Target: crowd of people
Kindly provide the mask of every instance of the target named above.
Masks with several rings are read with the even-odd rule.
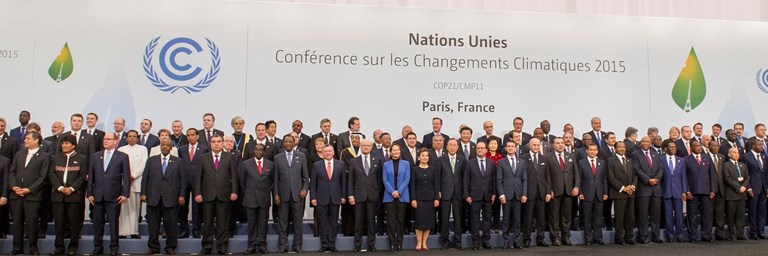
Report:
[[[293,120],[290,133],[278,138],[276,121],[255,124],[255,137],[244,131],[245,120],[237,115],[231,119],[231,135],[215,128],[215,114],[203,114],[203,129],[185,128],[180,119],[153,135],[153,121],[143,118],[138,130],[126,130],[125,118],[115,118],[112,131],[97,130],[98,114],[71,114],[68,132],[61,121],[52,123],[51,136],[43,138],[40,124],[33,122],[29,111],[20,111],[19,126],[6,133],[6,120],[0,117],[0,238],[5,238],[10,228],[13,233],[13,254],[24,254],[24,238],[29,244],[28,254],[38,254],[38,238],[44,237],[49,221],[55,222],[55,255],[76,255],[86,213],[94,224],[94,255],[104,254],[103,238],[105,223],[110,223],[110,254],[118,255],[119,239],[140,238],[138,224],[144,217],[149,227],[148,254],[161,253],[160,235],[166,239],[164,254],[175,254],[178,238],[201,238],[201,254],[228,253],[228,241],[239,223],[247,224],[248,238],[246,254],[266,254],[267,226],[270,216],[278,224],[278,252],[288,252],[288,237],[292,229],[291,251],[302,252],[305,206],[313,207],[314,235],[320,237],[322,251],[337,251],[336,240],[341,224],[341,235],[354,236],[354,251],[376,251],[375,238],[387,234],[389,251],[403,250],[403,234],[416,234],[416,250],[429,250],[427,242],[431,234],[439,234],[441,249],[462,248],[461,235],[470,232],[473,250],[491,249],[490,234],[501,233],[503,249],[571,245],[571,230],[583,230],[585,245],[604,245],[603,229],[614,231],[614,244],[695,242],[721,240],[768,239],[764,232],[768,191],[766,127],[760,123],[754,126],[755,137],[743,137],[744,125],[738,122],[721,135],[722,125],[711,125],[711,134],[704,134],[702,123],[670,128],[666,139],[652,126],[644,136],[634,127],[625,128],[624,140],[618,140],[616,133],[603,131],[600,117],[591,118],[591,129],[575,139],[573,126],[565,123],[562,134],[554,135],[546,119],[530,134],[523,131],[523,118],[515,117],[512,131],[497,137],[491,120],[481,124],[485,134],[473,140],[473,129],[463,124],[456,139],[443,133],[443,119],[432,118],[432,130],[419,141],[411,126],[405,125],[398,135],[376,129],[370,140],[360,132],[360,118],[349,118],[346,131],[334,135],[329,118],[320,120],[320,132],[310,136],[303,132],[303,121]]]

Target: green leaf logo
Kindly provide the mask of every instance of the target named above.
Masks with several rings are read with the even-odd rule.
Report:
[[[693,47],[692,46],[690,52],[680,73],[672,89],[672,98],[679,107],[686,112],[689,112],[699,106],[705,98],[706,92],[706,84],[701,66]]]
[[[74,66],[73,65],[73,61],[71,53],[67,43],[66,42],[59,54],[55,59],[51,65],[48,72],[50,77],[56,82],[60,82],[68,78],[72,74]]]

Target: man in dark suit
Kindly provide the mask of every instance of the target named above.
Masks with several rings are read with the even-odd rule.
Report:
[[[688,185],[687,197],[691,199],[686,203],[687,209],[688,234],[690,242],[694,242],[701,237],[701,240],[709,242],[713,241],[712,231],[711,202],[715,195],[716,187],[713,165],[710,159],[703,154],[702,145],[698,141],[692,140],[690,144],[691,146],[691,155],[685,157],[685,162]]]
[[[5,132],[6,126],[6,122],[4,118],[0,118],[0,156],[5,157],[8,161],[8,169],[15,156],[18,151],[19,145],[16,138],[9,136],[9,134]],[[10,224],[9,219],[9,207],[6,201],[6,204],[0,204],[0,238],[6,238],[8,233]],[[0,175],[2,175],[2,180],[5,181],[8,176],[8,172],[0,172]],[[3,186],[4,190],[1,191],[7,191],[9,187]],[[7,198],[7,194],[3,197]]]
[[[345,149],[351,146],[351,135],[354,133],[359,133],[361,125],[358,117],[350,117],[347,123],[348,125],[348,130],[338,134],[337,148],[337,152],[340,152]],[[362,140],[365,138],[365,134],[360,134]]]
[[[626,154],[626,146],[622,143],[616,143],[615,146],[619,157],[613,157],[606,159],[607,169],[607,178],[610,186],[607,187],[609,198],[613,199],[615,214],[615,231],[614,239],[615,243],[620,245],[625,243],[630,244],[634,244],[634,234],[633,230],[635,226],[635,205],[634,200],[637,181],[637,176],[635,168],[635,157],[633,153],[633,159],[627,159]],[[650,144],[650,139],[645,137],[646,149]],[[654,162],[646,162],[651,165]],[[645,161],[650,161],[648,157]],[[656,204],[660,204],[659,200]],[[658,211],[656,216],[659,216]],[[641,152],[638,148],[638,152]]]
[[[24,142],[25,150],[20,151],[16,156],[11,166],[8,178],[8,186],[11,191],[9,198],[12,210],[12,216],[14,220],[13,229],[13,247],[11,255],[24,254],[24,235],[27,234],[30,249],[29,253],[33,255],[39,254],[37,243],[39,227],[38,218],[40,204],[42,197],[42,190],[45,180],[50,169],[50,155],[44,152],[40,152],[40,144],[43,140],[41,135],[36,132],[27,132]]]
[[[174,147],[178,149],[179,148],[183,145],[185,145],[189,143],[186,137],[185,130],[184,132],[183,122],[180,120],[175,120],[172,122],[171,129],[172,134],[171,132],[170,139],[172,140],[173,146]]]
[[[323,147],[323,161],[319,161],[314,163],[311,174],[310,183],[310,197],[311,203],[315,208],[320,226],[320,235],[321,245],[320,252],[330,251],[337,252],[336,243],[336,238],[338,234],[339,210],[339,205],[346,203],[345,195],[347,188],[343,178],[346,167],[342,161],[334,159],[334,146],[327,145]],[[359,252],[359,238],[356,233],[362,232],[362,224],[361,222],[356,231],[355,250]],[[364,202],[358,202],[359,206],[367,204]],[[352,184],[358,186],[364,186],[364,184]],[[357,195],[361,198],[365,198],[365,195]],[[353,201],[354,195],[348,197]],[[369,234],[369,238],[376,239],[370,235]],[[371,220],[371,226],[375,223]],[[369,233],[373,232],[369,227]],[[370,148],[370,141],[367,146]],[[367,188],[360,188],[361,191]],[[354,183],[350,180],[350,184]]]
[[[597,158],[598,152],[597,145],[590,145],[587,149],[588,158],[578,161],[577,171],[580,171],[581,182],[579,188],[579,199],[582,205],[582,215],[584,219],[584,233],[586,245],[604,245],[602,238],[602,227],[603,201],[608,199],[608,190],[605,161]],[[622,143],[617,143],[622,147],[621,151],[617,150],[617,155],[608,158],[620,158],[620,163],[626,163],[625,150]]]
[[[638,141],[638,129],[630,126],[626,129],[624,142],[626,150],[626,155],[631,156],[632,156],[633,152],[639,148]]]
[[[120,205],[126,203],[130,193],[131,176],[128,155],[115,149],[117,143],[115,134],[111,134],[104,135],[103,146],[104,150],[94,153],[91,157],[89,163],[88,186],[87,193],[89,202],[94,206],[93,210],[94,236],[94,248],[93,255],[99,255],[103,253],[103,244],[104,226],[106,222],[105,214],[110,225],[110,245],[111,255],[117,255],[119,250],[118,223],[119,219]]]
[[[720,145],[715,140],[709,140],[709,149],[707,157],[712,161],[715,174],[715,197],[712,201],[712,214],[713,224],[715,227],[715,240],[727,240],[724,234],[724,228],[726,217],[726,212],[725,207],[726,203],[725,194],[726,187],[725,186],[725,179],[723,169],[723,164],[727,161],[726,157],[718,153]],[[704,139],[709,136],[704,135]]]
[[[616,137],[615,133],[611,132],[607,132],[602,142],[602,146],[599,149],[599,153],[598,157],[602,160],[604,160],[615,155],[616,154],[614,146],[616,142]]]
[[[747,138],[743,136],[744,128],[744,124],[740,122],[738,122],[733,125],[733,129],[736,135],[736,143],[747,151],[751,150],[746,144],[748,140]]]
[[[716,124],[713,124],[711,129],[712,133],[712,140],[717,142],[720,145],[722,145],[727,142],[726,141],[725,138],[721,137],[720,136],[722,130],[722,126],[718,123],[714,123]],[[727,153],[723,154],[723,155],[727,156],[728,155]]]
[[[196,203],[203,204],[203,238],[201,244],[202,248],[200,254],[210,254],[213,248],[214,244],[213,230],[214,226],[214,218],[217,227],[216,232],[216,251],[220,254],[226,254],[228,249],[229,233],[228,225],[229,225],[231,202],[236,201],[239,187],[236,164],[234,155],[223,152],[222,138],[217,135],[213,135],[210,140],[211,150],[200,158],[195,173],[193,185],[195,198]]]
[[[297,134],[298,140],[296,144],[297,148],[302,148],[306,150],[310,150],[310,148],[314,148],[314,145],[312,145],[312,141],[310,137],[302,132],[303,128],[303,124],[301,120],[294,120],[292,123],[292,131]]]
[[[471,136],[473,132],[471,128],[467,127],[462,127],[460,130],[460,139],[458,142],[459,147],[457,152],[459,156],[463,158],[468,161],[470,159],[477,157],[476,147],[476,143],[471,141]],[[487,146],[487,141],[486,144]]]
[[[401,148],[401,159],[408,161],[411,166],[418,164],[418,156],[416,155],[419,148],[417,144],[416,134],[412,132],[406,136],[406,146]]]
[[[736,133],[731,129],[729,129],[725,131],[726,137],[726,141],[721,145],[720,149],[720,153],[723,154],[728,154],[729,149],[732,148],[736,148],[738,149],[740,154],[743,155],[748,152],[744,149],[744,148],[738,145]],[[741,159],[744,160],[743,156]]]
[[[548,120],[544,120],[540,122],[540,126],[539,127],[542,131],[544,136],[543,137],[546,142],[551,144],[557,136],[550,134],[551,130],[551,125],[549,121]]]
[[[98,123],[98,114],[91,112],[86,115],[86,128],[81,131],[92,136],[94,140],[95,151],[101,151],[102,143],[105,132],[96,128],[96,124]]]
[[[522,204],[527,202],[527,169],[525,165],[525,161],[518,158],[513,154],[509,154],[498,161],[496,177],[497,183],[497,190],[503,213],[502,227],[503,241],[503,248],[509,248],[510,232],[512,235],[512,246],[517,249],[521,249],[520,242],[521,210]],[[505,146],[505,151],[512,152],[516,152],[516,144],[512,141],[508,141]]]
[[[573,146],[577,149],[581,148],[583,147],[583,143],[581,139],[577,138],[575,138],[575,135],[573,125],[569,124],[571,123],[566,123],[563,128],[563,132],[564,134],[568,133],[572,134],[573,137],[574,135],[574,139]]]
[[[10,131],[10,136],[16,138],[19,147],[24,147],[24,141],[27,132],[26,129],[30,121],[30,112],[26,110],[22,110],[19,115],[19,118],[20,126],[15,128]]]
[[[326,145],[334,145],[334,154],[337,160],[340,154],[336,146],[338,143],[338,135],[331,133],[331,121],[327,118],[323,118],[320,122],[320,127],[321,131],[311,136],[311,141],[316,141],[314,140],[321,137],[325,139]],[[316,153],[313,145],[308,149],[311,154]]]
[[[599,117],[593,117],[590,121],[592,129],[591,131],[585,133],[583,134],[587,134],[591,137],[594,144],[597,144],[599,149],[602,149],[602,147],[605,143],[605,139],[607,135],[606,132],[602,131],[601,130],[602,125],[601,120]]]
[[[651,148],[651,138],[646,136],[640,139],[640,148],[633,153],[632,157],[633,169],[637,177],[637,189],[636,193],[628,194],[625,192],[620,193],[617,197],[625,197],[621,195],[626,195],[628,204],[633,196],[637,198],[637,222],[638,228],[637,243],[645,243],[647,236],[649,218],[651,225],[651,241],[656,242],[661,242],[660,237],[661,208],[663,193],[661,182],[665,172],[662,168],[664,157],[659,155],[656,151]],[[631,235],[631,233],[628,229],[626,234]],[[628,243],[632,242],[625,239],[624,242]]]
[[[545,154],[549,154],[553,151],[551,142],[544,141],[545,137],[546,137],[542,129],[538,127],[534,129],[532,137],[535,138],[539,139],[541,144],[540,148],[542,148],[539,150]],[[526,151],[527,145],[523,147],[524,151]]]
[[[55,222],[55,255],[64,255],[66,250],[66,255],[76,255],[79,243],[80,235],[70,236],[68,248],[65,248],[64,243],[65,235],[68,229],[71,234],[80,234],[83,223],[84,192],[81,188],[86,181],[86,177],[88,170],[86,156],[78,153],[74,150],[76,145],[76,138],[69,134],[63,136],[61,146],[63,152],[55,154],[52,158],[52,165],[51,172],[47,175],[54,192],[51,195],[52,209]]]
[[[445,143],[444,137],[440,136],[433,136],[432,139],[432,148],[428,150],[429,160],[429,165],[432,166],[438,166],[439,164],[439,158],[446,154],[445,145],[444,147]]]
[[[56,121],[52,123],[52,125],[51,129],[52,135],[44,138],[45,141],[49,141],[52,145],[55,145],[59,139],[60,135],[64,132],[64,127],[62,123],[58,121]]]
[[[185,197],[184,188],[186,187],[188,175],[185,162],[177,157],[170,155],[174,143],[169,139],[164,139],[160,145],[161,154],[149,158],[143,172],[141,187],[141,201],[146,203],[147,211],[147,218],[149,225],[149,237],[148,244],[149,250],[146,254],[160,254],[160,244],[158,240],[161,220],[163,224],[163,228],[167,235],[165,254],[174,255],[177,243],[178,226],[176,225],[178,216],[178,207],[184,205]]]
[[[442,136],[445,139],[442,141],[446,141],[450,138],[448,135],[441,132],[443,121],[442,119],[438,117],[434,117],[432,120],[432,132],[428,133],[423,136],[423,140],[422,146],[428,149],[432,149],[432,138],[438,135]]]
[[[274,202],[279,208],[279,252],[287,252],[287,246],[289,213],[293,222],[294,238],[292,251],[300,253],[303,239],[302,235],[303,231],[302,227],[304,210],[304,200],[307,194],[309,187],[309,174],[305,155],[294,149],[294,138],[286,135],[283,139],[283,147],[285,151],[275,156],[275,181],[273,187]]]
[[[768,136],[766,136],[766,126],[761,123],[757,123],[754,128],[755,136],[752,137],[747,140],[747,143],[746,148],[752,149],[752,144],[758,143],[763,144],[763,152],[761,152],[765,155],[768,154],[768,145],[766,145],[766,140],[768,140]]]
[[[542,247],[550,246],[544,241],[544,237],[546,222],[546,205],[551,199],[551,185],[544,155],[540,151],[540,140],[533,138],[527,146],[531,150],[525,153],[520,157],[526,161],[528,202],[524,204],[524,214],[522,227],[523,237],[523,247],[529,247],[531,240],[531,230],[535,221],[536,231],[536,245]]]
[[[254,145],[254,157],[243,161],[238,168],[238,180],[243,191],[243,206],[245,207],[248,218],[248,240],[247,249],[243,254],[263,253],[267,253],[267,243],[266,238],[268,214],[272,199],[271,195],[274,178],[274,166],[272,161],[264,158],[265,146],[261,144]]]
[[[458,150],[458,141],[455,139],[449,139],[447,145],[447,154],[443,155],[439,160],[440,176],[441,181],[440,186],[441,203],[440,204],[440,221],[441,229],[440,240],[443,250],[452,247],[461,249],[462,226],[464,209],[463,190],[463,174],[467,160],[457,154]],[[450,230],[450,216],[453,215],[453,241],[449,240]]]
[[[483,141],[476,145],[477,157],[470,159],[465,166],[463,181],[464,199],[471,206],[472,225],[471,230],[473,246],[473,250],[479,250],[481,245],[485,249],[490,249],[491,206],[496,199],[496,170],[492,161],[485,158],[486,152],[486,145]],[[480,235],[480,229],[482,226],[482,238]]]
[[[118,141],[117,148],[118,148],[128,144],[126,139],[127,135],[127,131],[125,131],[125,119],[120,117],[119,117],[114,120],[113,126],[114,128],[114,133],[115,133],[118,139],[116,140]]]
[[[691,154],[692,150],[691,142],[693,141],[692,136],[692,132],[691,127],[686,125],[681,127],[681,138],[675,141],[677,149],[676,155],[680,157],[686,157]]]
[[[683,229],[683,217],[682,205],[688,198],[687,194],[688,186],[685,163],[683,159],[676,156],[677,148],[675,142],[668,142],[664,147],[665,155],[660,158],[664,172],[662,181],[663,198],[664,202],[665,232],[665,236],[668,243],[673,241],[682,242],[686,239]],[[638,176],[643,180],[642,174],[638,171]],[[645,241],[638,238],[638,242],[643,242]]]
[[[246,149],[244,159],[249,159],[255,156],[253,154],[254,147],[257,143],[265,146],[264,158],[271,161],[274,161],[274,156],[278,154],[280,146],[274,144],[269,142],[267,138],[266,128],[267,126],[263,123],[258,123],[255,127],[256,137],[255,139],[247,143],[244,150]]]
[[[198,132],[199,135],[198,142],[210,149],[210,139],[213,135],[217,135],[223,138],[224,132],[218,129],[214,129],[215,120],[215,116],[211,113],[205,113],[203,117],[203,129],[199,129]]]
[[[276,136],[277,127],[277,123],[273,120],[267,120],[266,122],[265,120],[266,130],[266,137],[268,142],[278,146],[278,150],[282,150],[283,144],[282,140]]]
[[[159,138],[155,135],[151,133],[151,131],[153,124],[151,120],[147,119],[143,119],[140,123],[140,129],[141,133],[139,136],[139,142],[138,144],[146,147],[149,153],[153,147],[158,146],[160,142]]]
[[[534,137],[529,133],[523,132],[523,128],[524,122],[522,118],[520,117],[515,117],[513,121],[513,131],[517,132],[521,134],[521,141],[518,147],[522,147],[528,144],[530,140],[530,139]],[[505,143],[512,137],[511,135],[512,131],[510,131],[506,137],[505,135],[504,142]]]
[[[361,154],[350,161],[348,181],[346,188],[348,189],[347,193],[349,204],[355,207],[355,246],[353,251],[360,251],[362,244],[362,232],[367,229],[367,240],[368,251],[375,251],[375,219],[378,209],[378,205],[381,200],[382,180],[382,174],[381,172],[382,164],[381,160],[370,155],[372,148],[372,141],[368,139],[363,139],[360,145]]]
[[[498,145],[504,145],[503,142],[502,137],[496,136],[494,136],[493,131],[494,131],[493,126],[493,122],[489,121],[485,121],[483,124],[483,128],[485,132],[485,134],[481,136],[476,138],[476,142],[480,142],[481,141],[486,143],[486,146],[489,141],[489,139],[491,139],[496,140]],[[498,148],[499,153],[506,154],[506,153],[502,147]],[[519,159],[519,156],[515,156],[518,157]]]
[[[179,160],[184,162],[183,166],[187,167],[184,171],[187,175],[187,184],[182,187],[185,198],[185,204],[181,206],[178,212],[179,232],[178,238],[188,238],[190,233],[188,217],[191,204],[193,229],[192,232],[194,238],[200,238],[202,208],[200,204],[195,202],[190,195],[193,193],[193,182],[195,179],[195,175],[200,158],[210,150],[207,147],[198,142],[199,134],[198,130],[194,128],[189,128],[186,132],[186,136],[189,143],[178,148]]]
[[[748,195],[753,191],[750,187],[750,181],[749,170],[746,164],[739,162],[740,156],[738,149],[731,149],[728,153],[730,160],[725,160],[723,167],[724,176],[726,187],[721,188],[725,191],[725,195],[727,214],[727,222],[731,241],[736,240],[745,240],[744,233],[744,221],[745,203]]]
[[[78,153],[88,156],[90,162],[91,157],[95,152],[95,142],[92,136],[86,133],[82,132],[83,117],[80,113],[76,113],[71,116],[70,121],[71,131],[63,134],[71,134],[76,137],[77,141],[77,145],[75,149]],[[60,141],[58,141],[54,146],[54,152],[57,153],[61,152]]]
[[[381,148],[375,149],[372,150],[371,155],[380,159],[381,159],[382,163],[391,160],[390,149],[392,145],[391,135],[387,132],[383,132],[380,136],[381,146]]]
[[[750,151],[744,155],[744,160],[749,170],[750,183],[751,192],[749,193],[750,197],[748,208],[750,239],[766,239],[767,236],[763,232],[765,224],[766,214],[766,191],[768,191],[768,177],[766,165],[766,157],[763,153],[763,145],[760,143],[754,143]]]
[[[553,195],[553,199],[550,205],[549,227],[552,240],[554,245],[558,246],[562,244],[569,245],[573,245],[570,240],[571,211],[572,203],[571,197],[578,196],[581,179],[576,162],[576,158],[564,151],[564,144],[562,138],[555,138],[554,152],[546,157],[546,163],[550,179]]]
[[[404,125],[401,132],[402,137],[401,138],[394,141],[393,140],[393,144],[399,145],[401,149],[405,148],[407,145],[407,135],[414,132],[410,125]],[[418,149],[422,147],[422,142],[416,141],[416,145],[415,148]]]

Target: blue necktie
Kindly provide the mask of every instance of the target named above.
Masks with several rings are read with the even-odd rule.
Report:
[[[110,162],[112,153],[111,151],[106,151],[105,154],[103,163],[104,167],[104,172],[106,172]]]
[[[675,175],[674,174],[674,170],[672,157],[670,155],[668,162],[668,167],[670,170],[671,174]]]
[[[162,162],[162,170],[163,176],[165,175],[167,166],[167,157],[163,157]]]
[[[288,152],[287,155],[288,167],[290,168],[292,164],[292,152]]]

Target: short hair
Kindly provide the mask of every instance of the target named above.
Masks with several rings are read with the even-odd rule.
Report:
[[[130,134],[131,133],[135,133],[138,138],[139,133],[137,132],[139,131],[134,130],[130,130],[126,132],[126,136]]]
[[[258,123],[255,125],[255,129],[259,127],[260,126],[264,126],[266,130],[267,126],[265,123]]]
[[[32,129],[34,129],[38,131],[39,132],[41,132],[41,128],[39,124],[35,122],[31,122],[26,126],[27,130]]]
[[[517,118],[516,116],[513,120],[513,122],[519,120],[524,123],[524,121],[522,117],[517,116]]]
[[[40,133],[38,132],[28,132],[27,135],[32,137],[33,139],[37,140],[37,143],[40,144],[42,143],[43,139]]]
[[[431,120],[434,121],[435,120],[439,120],[441,125],[443,124],[443,120],[439,117],[435,117]]]
[[[141,120],[144,121],[144,120],[148,121],[150,126],[153,126],[153,122],[149,119],[148,118],[145,118]]]
[[[702,126],[704,125],[700,122],[698,122],[694,124],[693,127],[700,126],[704,127]]]
[[[461,133],[466,130],[468,130],[472,135],[473,131],[470,127],[466,126],[461,128],[460,129],[460,133]]]
[[[630,126],[630,127],[627,128],[625,132],[625,137],[629,137],[633,135],[638,133],[638,129]]]
[[[274,124],[276,127],[276,122],[273,120],[269,120],[264,123],[266,127],[267,128],[268,128],[272,125]]]
[[[26,114],[31,116],[31,113],[27,110],[24,110],[20,111],[20,114],[26,113]]]
[[[331,123],[331,120],[327,118],[322,118],[324,119],[321,119],[320,123],[321,127],[324,123]]]
[[[188,131],[193,131],[195,135],[198,135],[199,137],[199,131],[197,129],[193,128],[188,128],[187,131],[188,134],[190,132]]]
[[[616,147],[620,144],[624,145],[624,142],[622,141],[618,141],[612,146]]]
[[[659,131],[657,127],[650,127],[647,129],[647,133],[659,133]]]
[[[417,139],[417,136],[414,132],[410,132],[406,134],[406,140],[409,136],[413,135],[415,139],[416,137]]]
[[[233,125],[238,122],[243,122],[244,124],[245,120],[240,116],[234,116],[231,120],[231,124]]]
[[[255,146],[254,144],[254,149],[259,148],[257,147],[261,147],[263,151],[264,150],[266,149],[266,146],[263,144],[258,144],[257,142]]]
[[[83,118],[82,114],[78,113],[75,113],[71,115],[70,120],[72,120],[72,118],[77,117],[81,118],[79,119],[83,119]]]
[[[86,115],[93,115],[98,121],[99,118],[97,114],[93,112],[90,112]]]
[[[595,143],[588,145],[587,148],[593,147],[597,149],[598,149],[598,144],[593,144]]]
[[[741,126],[743,129],[744,125],[744,124],[740,122],[736,122],[738,123],[735,123],[733,127],[734,127],[734,130],[736,126]]]
[[[386,132],[382,132],[382,134],[378,137],[380,138],[386,135],[391,137],[390,133]]]
[[[712,125],[712,127],[716,127],[720,129],[721,130],[722,130],[722,126],[718,123],[716,123]]]
[[[158,134],[158,138],[162,133],[166,133],[170,136],[172,133],[167,129],[163,128],[159,130],[157,134]]]
[[[604,136],[603,140],[605,140],[612,135],[616,136],[615,135],[615,134],[614,132],[610,132],[610,131],[606,133],[606,136]]]
[[[354,124],[355,121],[359,121],[359,118],[354,116],[350,118],[349,117],[348,124],[348,128],[351,128],[351,125]]]
[[[764,127],[766,126],[762,123],[757,123],[759,124],[756,124],[754,128],[755,130],[759,128],[760,127],[766,128]]]
[[[512,146],[515,146],[516,148],[517,144],[518,143],[513,142],[515,141],[509,140],[505,143],[505,146],[509,145],[511,142]],[[489,139],[490,141],[490,138]]]
[[[287,140],[285,139],[287,138],[291,138],[293,140],[294,138],[290,133],[283,136],[283,141]],[[295,140],[294,141],[295,143]]]
[[[213,133],[210,138],[210,142],[212,142],[214,138],[220,138],[218,139],[223,140],[222,136],[216,133]]]
[[[326,142],[325,138],[321,136],[322,137],[318,137],[313,140],[313,143],[316,144],[317,144],[318,141],[322,141],[324,145],[325,144],[329,143],[327,142]]]
[[[204,114],[203,117],[204,118],[208,116],[210,116],[212,119],[212,121],[215,121],[215,117],[213,113],[208,112]]]
[[[421,155],[422,153],[427,152],[428,154],[429,150],[426,148],[421,148],[417,150],[417,154],[416,155],[417,157]],[[417,159],[416,161],[418,161]]]

